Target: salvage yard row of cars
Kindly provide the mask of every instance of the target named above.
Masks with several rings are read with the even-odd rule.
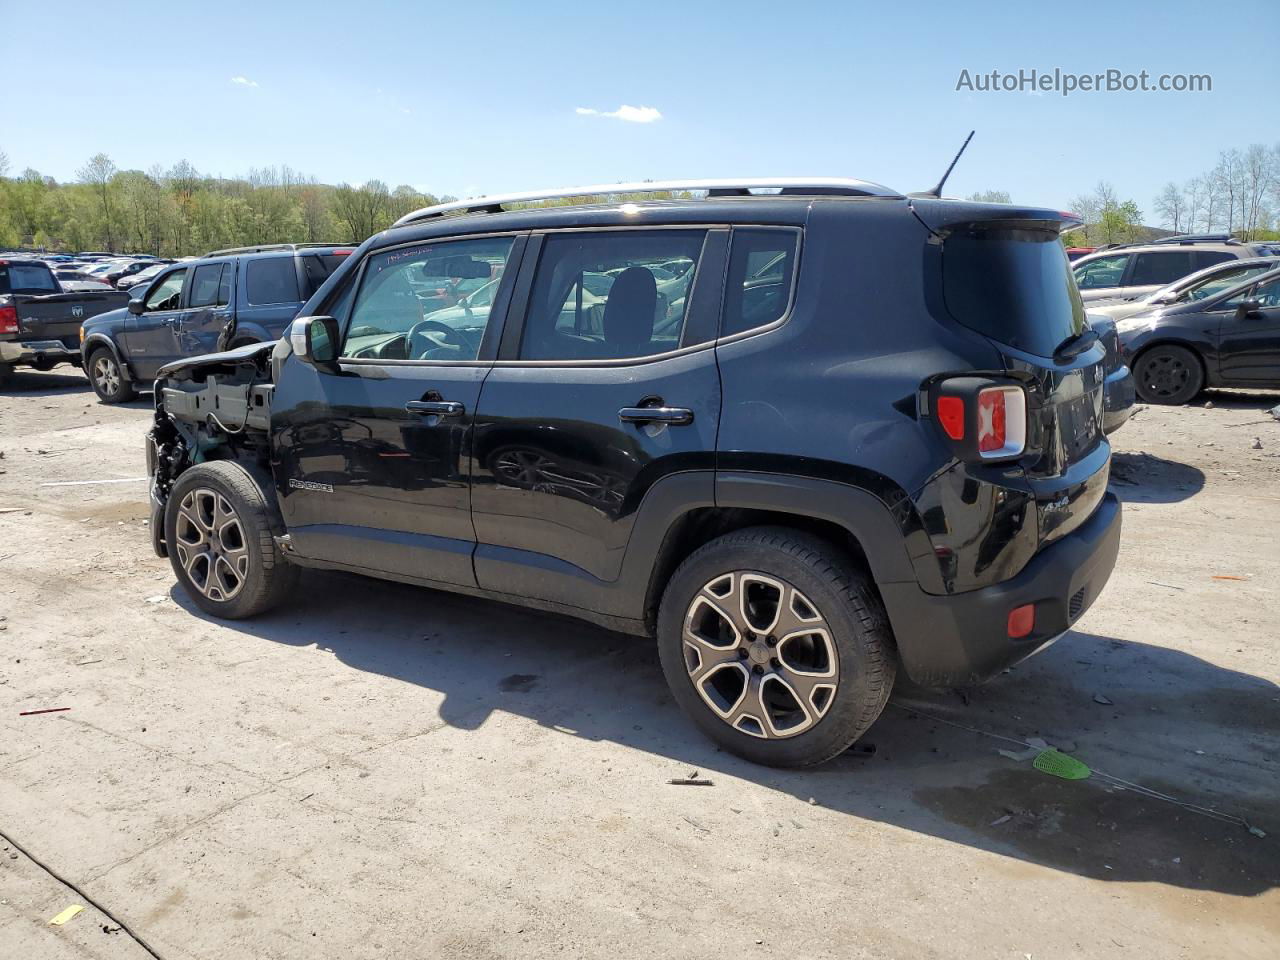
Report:
[[[34,262],[0,257],[0,348],[7,363],[81,362],[101,399],[115,403],[154,383],[154,422],[147,441],[153,543],[193,602],[218,618],[254,617],[282,602],[304,568],[338,569],[549,610],[656,639],[668,685],[693,722],[722,748],[763,764],[815,765],[845,750],[881,713],[898,672],[929,686],[979,683],[1060,638],[1099,596],[1117,559],[1122,507],[1108,488],[1111,431],[1125,422],[1137,394],[1152,403],[1184,403],[1207,385],[1280,386],[1280,259],[1247,245],[1190,236],[1069,261],[1062,241],[1079,219],[1048,209],[907,195],[864,180],[655,182],[483,198],[423,208],[359,245],[284,245],[226,250],[160,268],[123,303],[81,301],[74,333],[61,330],[73,293],[32,293]],[[541,200],[658,190],[686,199],[529,207]]]

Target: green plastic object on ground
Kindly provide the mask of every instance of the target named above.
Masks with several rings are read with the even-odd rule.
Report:
[[[1086,764],[1067,754],[1062,753],[1054,749],[1048,749],[1038,754],[1033,761],[1033,767],[1042,772],[1068,780],[1080,780],[1088,778],[1092,772]]]

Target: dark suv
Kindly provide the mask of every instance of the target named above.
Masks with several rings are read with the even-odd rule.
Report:
[[[988,678],[1060,637],[1099,595],[1117,559],[1121,505],[1107,490],[1110,450],[1101,428],[1103,347],[1087,326],[1058,232],[1076,222],[1050,210],[910,197],[861,181],[648,184],[576,189],[568,196],[679,189],[688,199],[503,210],[546,194],[468,200],[420,211],[367,241],[314,295],[282,341],[181,362],[162,369],[149,447],[156,546],[196,604],[219,617],[248,617],[281,602],[302,566],[343,570],[518,603],[657,638],[663,668],[679,703],[713,740],[750,759],[779,766],[819,763],[846,749],[880,714],[899,668],[924,685],[972,684]],[[442,280],[475,288],[461,297],[439,296]]]
[[[81,325],[80,333],[82,366],[100,400],[110,404],[132,399],[138,384],[150,385],[160,367],[177,359],[279,338],[299,309],[353,249],[331,244],[278,244],[216,251],[198,259],[180,262],[156,273],[143,290],[135,292],[127,307],[99,315]]]

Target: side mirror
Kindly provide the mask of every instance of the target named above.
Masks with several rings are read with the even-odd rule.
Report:
[[[325,316],[299,317],[293,321],[289,335],[293,352],[301,359],[319,368],[335,369],[340,335],[337,322],[333,317]]]
[[[1257,318],[1262,317],[1261,301],[1256,298],[1248,298],[1240,302],[1237,307],[1237,314],[1242,317],[1247,318]]]
[[[145,310],[145,304],[143,300],[139,298],[134,298],[129,301],[127,308],[129,312],[134,315],[141,315]]]

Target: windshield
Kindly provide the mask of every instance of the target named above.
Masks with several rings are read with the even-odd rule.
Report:
[[[1085,329],[1085,311],[1057,231],[976,225],[955,230],[943,244],[944,294],[948,310],[956,320],[1000,343],[1041,356],[1052,356],[1057,346]]]

